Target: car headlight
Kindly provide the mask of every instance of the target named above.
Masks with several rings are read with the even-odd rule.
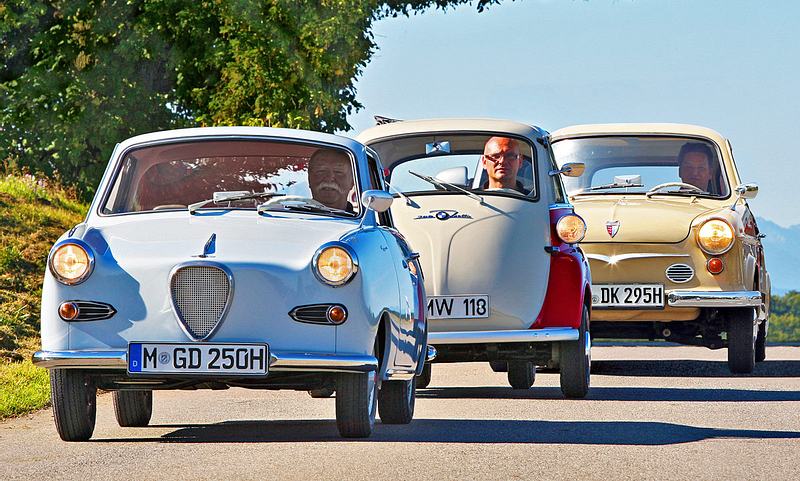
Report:
[[[81,283],[91,274],[94,264],[94,256],[90,247],[83,242],[75,239],[71,239],[57,244],[50,256],[49,263],[50,270],[56,279],[60,282],[67,285],[75,285]]]
[[[735,238],[733,229],[728,222],[720,219],[710,219],[703,223],[697,231],[697,243],[704,252],[714,255],[718,255],[728,251],[732,246]]]
[[[575,214],[567,214],[559,219],[556,225],[556,232],[559,238],[564,242],[570,244],[580,242],[584,237],[586,233],[586,223],[581,217]]]
[[[355,254],[350,247],[345,244],[339,243],[333,243],[322,246],[316,253],[312,262],[315,274],[320,281],[332,286],[340,286],[345,284],[350,281],[357,271],[358,266]]]

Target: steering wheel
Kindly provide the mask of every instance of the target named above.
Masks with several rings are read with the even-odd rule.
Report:
[[[682,182],[669,182],[665,183],[659,184],[649,190],[646,194],[647,198],[653,195],[659,191],[669,187],[679,187],[688,189],[694,192],[700,193],[704,193],[706,191],[694,185]]]
[[[274,205],[289,205],[293,204],[308,205],[325,209],[328,207],[312,198],[311,198],[294,195],[285,195],[287,196],[273,197],[262,204],[258,207],[265,208]]]

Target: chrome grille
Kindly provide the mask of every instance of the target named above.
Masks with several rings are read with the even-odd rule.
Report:
[[[78,308],[78,314],[74,321],[92,321],[110,319],[116,312],[115,308],[109,304],[91,301],[73,301]]]
[[[694,271],[692,267],[686,264],[673,264],[667,268],[666,273],[666,277],[670,280],[675,283],[683,283],[687,282],[692,279],[694,275]]]
[[[171,277],[171,293],[174,307],[178,317],[190,335],[196,339],[203,339],[207,337],[213,332],[224,315],[231,295],[231,286],[229,275],[220,267],[208,265],[191,265],[178,268]]]

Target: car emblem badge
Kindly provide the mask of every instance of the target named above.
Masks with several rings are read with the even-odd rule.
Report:
[[[203,249],[203,253],[194,257],[206,258],[215,254],[216,234],[212,233],[210,237],[205,244]]]
[[[415,220],[426,219],[436,219],[441,221],[445,221],[449,219],[472,219],[472,215],[460,213],[455,210],[431,210],[428,214],[420,215],[414,218]]]
[[[606,224],[606,228],[608,233],[611,238],[614,238],[618,232],[620,227],[620,221],[616,220],[618,221],[607,221]]]

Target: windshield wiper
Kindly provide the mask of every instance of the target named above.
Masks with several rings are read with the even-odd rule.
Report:
[[[235,191],[221,191],[217,192],[214,192],[212,199],[202,201],[191,204],[187,207],[190,214],[194,214],[199,209],[210,203],[234,202],[236,201],[267,198],[268,199],[273,197],[286,195],[281,193],[269,192]]]
[[[257,210],[259,214],[271,210],[277,210],[276,208],[283,210],[299,210],[307,212],[343,214],[349,216],[355,216],[353,212],[329,207],[310,199],[295,198],[291,199],[282,199],[277,202],[269,204],[263,204],[258,206]]]
[[[413,171],[409,171],[409,173],[417,177],[430,183],[438,188],[447,191],[458,191],[465,194],[471,198],[479,202],[479,203],[483,203],[484,201],[482,197],[477,195],[470,191],[457,186],[440,180],[434,177],[421,174],[417,173]]]
[[[602,190],[621,188],[640,187],[644,187],[644,184],[638,183],[610,183],[601,185],[589,187],[581,190],[578,194]]]

